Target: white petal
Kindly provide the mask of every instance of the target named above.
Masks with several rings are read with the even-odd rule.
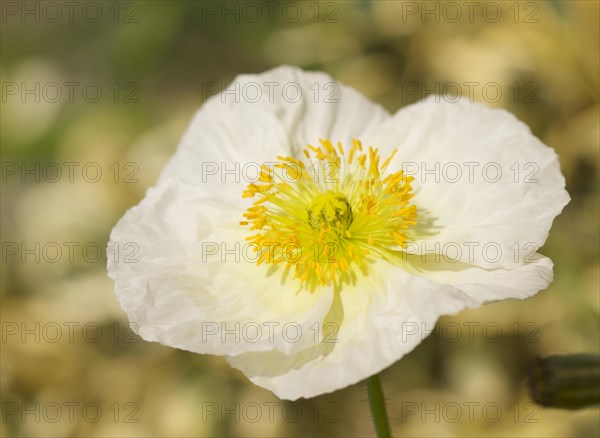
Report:
[[[547,288],[553,279],[553,262],[548,258],[536,253],[527,257],[526,263],[506,268],[498,267],[491,269],[449,260],[431,255],[422,260],[422,256],[409,256],[407,260],[414,275],[421,276],[435,283],[450,285],[466,294],[478,305],[494,301],[513,298],[518,299],[523,299],[533,296],[538,292]]]
[[[464,100],[454,103],[443,101],[437,102],[432,98],[425,102],[406,107],[365,136],[369,145],[383,148],[398,147],[398,153],[389,166],[390,172],[402,168],[415,177],[413,202],[417,207],[419,216],[417,228],[413,229],[415,244],[409,246],[409,252],[423,254],[448,250],[455,254],[457,244],[460,248],[459,260],[484,266],[495,267],[517,265],[543,245],[553,220],[569,201],[556,153],[532,135],[528,127],[504,110],[493,109]],[[501,178],[496,181],[496,169],[501,171]]]
[[[176,180],[166,180],[163,184],[150,190],[140,204],[128,211],[113,230],[108,248],[117,248],[129,255],[129,259],[108,257],[108,274],[115,282],[115,290],[121,305],[144,339],[199,353],[228,354],[275,349],[289,354],[314,344],[316,340],[309,327],[321,322],[331,306],[332,290],[327,288],[311,293],[294,289],[292,281],[284,282],[283,268],[271,273],[265,266],[257,267],[248,254],[253,255],[252,249],[242,247],[248,231],[238,225],[241,213],[202,189]]]
[[[208,191],[221,194],[224,179],[230,182],[235,180],[236,166],[239,186],[237,191],[231,190],[222,195],[236,201],[235,193],[240,193],[255,173],[253,164],[275,162],[278,155],[294,156],[301,158],[301,150],[310,143],[315,144],[321,137],[348,144],[352,138],[359,138],[366,130],[388,118],[389,114],[379,106],[371,102],[355,90],[335,82],[329,75],[318,72],[306,72],[298,68],[284,66],[256,75],[242,75],[237,77],[224,92],[209,99],[195,115],[174,156],[162,173],[160,180],[171,178],[181,179],[196,185],[206,185]],[[224,174],[223,169],[231,170],[231,174]],[[215,175],[215,163],[218,169]]]
[[[409,352],[424,339],[433,328],[436,321],[441,314],[453,314],[468,306],[475,305],[475,301],[451,286],[435,284],[426,279],[411,275],[381,259],[370,266],[370,274],[352,287],[343,288],[333,306],[338,308],[328,317],[339,322],[338,342],[320,345],[288,357],[278,352],[249,353],[227,359],[233,366],[240,369],[255,383],[272,391],[280,398],[294,400],[301,397],[307,398],[334,391],[360,381],[386,368]]]

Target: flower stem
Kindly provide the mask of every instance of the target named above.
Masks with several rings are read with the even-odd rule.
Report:
[[[391,433],[387,413],[383,391],[378,375],[373,375],[367,379],[367,389],[372,416],[378,438],[391,438]]]

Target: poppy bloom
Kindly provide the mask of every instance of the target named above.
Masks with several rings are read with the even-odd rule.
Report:
[[[149,189],[141,203],[128,211],[111,232],[111,243],[136,243],[136,263],[109,259],[108,268],[120,303],[143,339],[198,353],[222,355],[252,380],[285,400],[316,396],[353,384],[381,371],[412,350],[427,336],[440,316],[501,299],[530,297],[552,282],[552,261],[536,252],[545,242],[553,220],[569,201],[556,154],[510,113],[460,99],[452,103],[435,96],[390,114],[355,91],[334,81],[326,74],[284,66],[258,75],[243,75],[201,107],[155,187]]]

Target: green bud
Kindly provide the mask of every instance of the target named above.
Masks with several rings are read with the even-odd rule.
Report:
[[[530,370],[529,387],[531,398],[541,406],[569,409],[579,409],[600,404],[600,356],[588,354],[574,354],[572,355],[555,355],[544,357],[536,357]]]

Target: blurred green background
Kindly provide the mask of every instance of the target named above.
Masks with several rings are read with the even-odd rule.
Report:
[[[289,403],[254,385],[219,357],[201,356],[142,341],[130,332],[106,274],[104,250],[112,225],[152,187],[196,109],[206,98],[206,83],[223,87],[239,73],[259,72],[285,63],[326,71],[392,111],[419,100],[431,91],[468,94],[468,83],[476,83],[473,99],[512,112],[558,153],[572,200],[555,223],[542,253],[555,261],[555,280],[549,289],[528,300],[500,302],[441,319],[433,336],[381,375],[396,436],[599,436],[598,409],[569,412],[531,405],[525,386],[527,363],[534,355],[599,352],[599,206],[598,199],[599,105],[599,5],[598,1],[488,2],[414,2],[365,0],[336,2],[195,2],[191,1],[1,2],[1,113],[2,189],[1,363],[2,436],[373,436],[365,387],[361,384],[311,400]]]

